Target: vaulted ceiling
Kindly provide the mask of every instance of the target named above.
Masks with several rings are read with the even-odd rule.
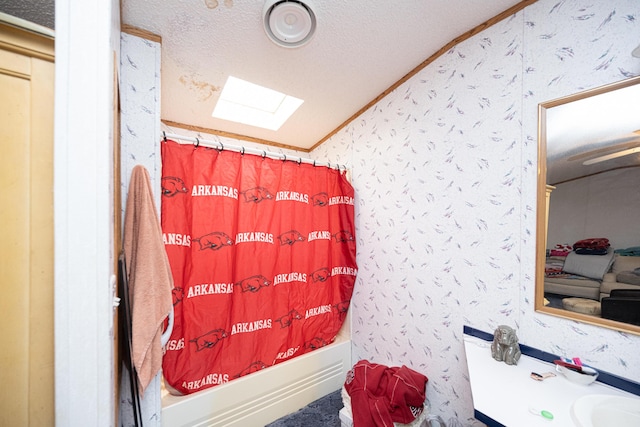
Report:
[[[294,48],[278,46],[267,36],[263,24],[264,1],[214,0],[172,1],[160,0],[122,0],[122,21],[124,25],[147,31],[160,36],[162,45],[162,120],[262,140],[307,151],[333,132],[435,54],[465,38],[465,33],[476,31],[487,21],[507,16],[534,0],[409,0],[405,1],[373,0],[326,1],[322,0],[303,0],[314,13],[317,21],[315,33],[307,44]],[[212,113],[228,75],[258,84],[301,99],[305,102],[278,131],[267,130],[213,118]]]

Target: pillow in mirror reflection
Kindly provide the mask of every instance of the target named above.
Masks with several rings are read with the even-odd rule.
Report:
[[[614,262],[612,266],[612,272],[616,274],[625,271],[632,271],[640,267],[640,256],[622,256],[616,253],[615,257]]]
[[[566,258],[563,268],[564,272],[578,275],[598,280],[602,280],[603,276],[609,271],[615,259],[615,255],[612,249],[605,255],[581,255],[574,252],[570,253]]]
[[[579,313],[597,316],[600,316],[601,312],[601,303],[598,301],[582,298],[573,297],[569,298],[565,298],[562,300],[563,308],[566,310]]]
[[[625,283],[640,286],[640,275],[639,275],[632,271],[622,271],[616,275],[616,281],[621,283]]]

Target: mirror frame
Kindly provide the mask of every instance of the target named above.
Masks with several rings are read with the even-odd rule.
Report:
[[[537,188],[536,247],[535,301],[535,311],[554,316],[603,327],[636,335],[640,335],[640,326],[601,318],[557,308],[544,306],[544,275],[546,255],[547,224],[546,203],[546,175],[547,171],[546,152],[547,143],[546,136],[546,114],[548,109],[557,106],[589,97],[635,85],[640,83],[640,75],[631,78],[542,103],[538,103],[538,165]]]

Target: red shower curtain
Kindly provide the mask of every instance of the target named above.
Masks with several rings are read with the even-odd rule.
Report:
[[[333,341],[345,318],[357,273],[354,219],[354,191],[342,172],[325,167],[229,151],[183,145],[169,140],[162,143],[162,230],[174,280],[174,328],[163,359],[163,372],[170,389],[185,394],[215,386],[327,345]]]

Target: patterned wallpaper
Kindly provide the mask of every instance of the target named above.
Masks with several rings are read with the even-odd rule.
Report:
[[[307,157],[350,166],[355,189],[359,272],[352,308],[353,363],[362,358],[392,366],[404,364],[429,376],[427,395],[434,413],[446,419],[455,417],[466,425],[475,424],[461,328],[466,324],[491,333],[500,323],[515,327],[522,343],[555,353],[580,357],[587,362],[617,375],[640,381],[639,337],[533,312],[534,288],[537,138],[537,103],[640,74],[640,60],[629,54],[640,42],[640,8],[637,0],[594,2],[583,0],[540,0],[528,8],[456,46],[359,117]],[[122,71],[123,121],[123,195],[131,167],[139,162],[148,165],[153,180],[157,179],[159,161],[156,142],[162,130],[188,134],[159,125],[159,45],[123,34]],[[244,145],[237,141],[202,135],[229,144]],[[159,416],[150,408],[147,418],[157,424]]]
[[[640,6],[637,0],[594,2],[583,0],[542,0],[453,48],[356,119],[312,154],[317,158],[340,159],[352,166],[356,200],[359,275],[352,305],[353,363],[362,358],[388,365],[406,365],[429,376],[427,395],[433,411],[447,420],[454,416],[467,426],[473,424],[473,406],[462,339],[464,324],[492,333],[500,323],[515,327],[522,343],[562,355],[579,356],[588,363],[615,374],[639,381],[640,337],[534,313],[534,279],[536,224],[537,110],[538,103],[640,74],[640,59],[631,57],[631,52],[640,42]]]
[[[153,143],[160,140],[160,61],[161,47],[159,43],[146,40],[138,37],[122,33],[121,38],[120,72],[121,134],[121,179],[122,213],[123,222],[131,171],[137,165],[142,165],[148,170],[151,182],[155,184],[154,197],[159,213],[160,209],[160,195],[161,161],[158,143]],[[144,425],[150,427],[161,427],[161,381],[159,373],[149,385],[141,399],[141,419]],[[123,427],[135,427],[134,409],[132,403],[128,371],[124,370],[120,383],[119,425]]]

